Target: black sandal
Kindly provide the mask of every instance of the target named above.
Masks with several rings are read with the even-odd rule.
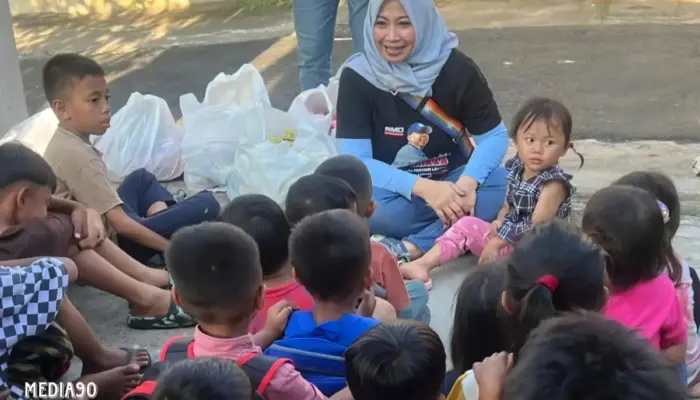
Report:
[[[129,315],[127,318],[127,323],[130,328],[140,330],[171,329],[178,328],[193,327],[198,323],[171,299],[170,309],[165,315],[156,317],[146,317]]]

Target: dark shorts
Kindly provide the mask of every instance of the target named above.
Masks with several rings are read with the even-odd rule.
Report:
[[[41,382],[54,382],[60,379],[68,370],[74,354],[73,347],[65,330],[54,321],[45,331],[38,335],[26,337],[13,346],[8,363],[7,377],[9,382],[20,387],[24,387],[24,383]]]
[[[70,216],[61,214],[49,214],[48,218],[37,219],[15,226],[0,234],[0,261],[36,257],[68,257],[70,246],[74,243],[74,228]]]

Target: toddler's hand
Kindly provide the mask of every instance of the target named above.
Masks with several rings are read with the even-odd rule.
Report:
[[[294,308],[294,306],[287,300],[282,300],[268,308],[266,320],[264,329],[277,337],[281,337],[283,334],[290,315]]]
[[[490,262],[496,260],[500,257],[500,253],[501,249],[497,240],[499,238],[494,238],[488,242],[488,244],[484,248],[481,254],[479,259],[478,264],[482,264]]]
[[[473,365],[474,374],[479,387],[479,399],[501,399],[502,394],[507,374],[511,370],[513,363],[513,353],[500,352],[502,353],[496,353],[480,362]]]
[[[357,309],[357,313],[362,316],[367,317],[372,317],[376,306],[376,298],[372,290],[366,290],[362,297],[359,305]]]
[[[497,235],[498,230],[502,227],[504,221],[500,220],[496,220],[494,221],[493,221],[490,227],[489,231],[486,235],[485,238],[493,237]]]

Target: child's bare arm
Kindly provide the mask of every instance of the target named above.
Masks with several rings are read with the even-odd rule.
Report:
[[[562,203],[566,200],[566,189],[564,183],[560,181],[550,181],[544,185],[536,204],[532,219],[532,224],[536,225],[545,223],[553,219]]]
[[[108,211],[105,215],[110,225],[115,229],[117,233],[128,238],[141,245],[161,252],[165,251],[168,245],[168,240],[141,224],[135,221],[126,214],[121,206],[117,206]]]
[[[686,343],[672,346],[663,350],[662,349],[662,353],[675,364],[684,364],[686,361]]]
[[[502,221],[505,217],[507,214],[509,210],[509,207],[507,201],[507,197],[506,195],[506,200],[504,200],[504,203],[502,207],[497,215],[497,220]]]

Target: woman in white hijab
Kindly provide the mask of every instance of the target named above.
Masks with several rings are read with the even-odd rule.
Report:
[[[355,155],[364,161],[371,173],[374,187],[373,198],[377,205],[376,212],[368,221],[375,239],[388,247],[399,259],[410,260],[418,257],[432,247],[445,228],[467,214],[489,221],[495,220],[504,202],[506,187],[506,171],[500,166],[508,146],[508,134],[486,79],[474,61],[459,51],[457,37],[447,29],[432,0],[370,0],[364,31],[364,52],[352,55],[341,68],[338,107],[337,135],[341,153]],[[414,132],[428,133],[429,140],[425,146],[416,146],[406,140]],[[402,270],[406,278],[428,281],[427,271]],[[406,165],[402,161],[407,155],[418,162]],[[402,160],[395,159],[398,152]]]

